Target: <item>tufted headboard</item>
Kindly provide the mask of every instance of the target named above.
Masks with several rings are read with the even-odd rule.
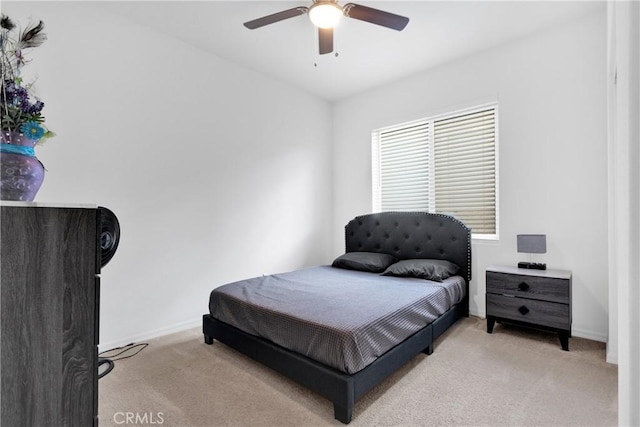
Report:
[[[459,275],[467,279],[467,285],[471,280],[471,230],[460,221],[450,216],[423,212],[382,212],[359,216],[350,221],[345,227],[345,234],[346,252],[373,252],[386,253],[394,256],[399,259],[440,259],[447,260],[456,264],[460,267]]]

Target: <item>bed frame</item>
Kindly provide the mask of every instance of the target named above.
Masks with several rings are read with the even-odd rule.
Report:
[[[387,253],[401,259],[419,258],[448,260],[460,266],[459,274],[466,279],[466,290],[464,299],[430,324],[388,351],[361,371],[350,375],[288,350],[264,339],[246,333],[214,318],[209,313],[203,316],[204,343],[212,344],[215,339],[290,378],[333,402],[335,419],[347,424],[351,421],[355,401],[421,352],[432,354],[434,340],[441,335],[458,319],[469,315],[469,283],[471,279],[471,231],[460,221],[450,216],[420,212],[385,212],[359,216],[349,222],[345,228],[346,253],[359,251]]]

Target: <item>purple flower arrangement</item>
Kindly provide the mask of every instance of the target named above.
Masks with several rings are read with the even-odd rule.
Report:
[[[55,135],[44,126],[45,120],[41,113],[45,104],[31,93],[32,84],[25,84],[20,74],[21,69],[28,61],[25,56],[27,51],[41,45],[46,39],[42,20],[36,25],[30,25],[22,31],[18,31],[14,34],[16,26],[4,13],[0,18],[0,64],[2,69],[0,95],[0,108],[1,128],[2,132],[17,132],[21,133],[30,139],[39,141]]]

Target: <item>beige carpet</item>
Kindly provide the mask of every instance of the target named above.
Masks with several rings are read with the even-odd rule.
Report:
[[[393,425],[424,426],[612,426],[617,424],[617,367],[606,363],[604,344],[576,338],[570,340],[570,352],[561,351],[557,335],[497,324],[492,335],[486,333],[484,320],[473,318],[461,320],[436,342],[432,356],[420,355],[356,403],[352,426]],[[99,408],[100,426],[143,425],[181,426],[308,426],[341,425],[333,416],[333,408],[330,402],[217,342],[212,346],[204,345],[201,332],[194,329],[149,341],[148,347],[135,357],[117,362],[114,370],[99,381]]]

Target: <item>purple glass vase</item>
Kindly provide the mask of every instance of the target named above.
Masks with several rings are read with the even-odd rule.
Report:
[[[24,135],[17,132],[3,131],[0,135],[0,200],[23,201],[33,201],[44,180],[44,167],[40,161],[35,157],[34,151],[34,147],[37,141],[28,138]]]

